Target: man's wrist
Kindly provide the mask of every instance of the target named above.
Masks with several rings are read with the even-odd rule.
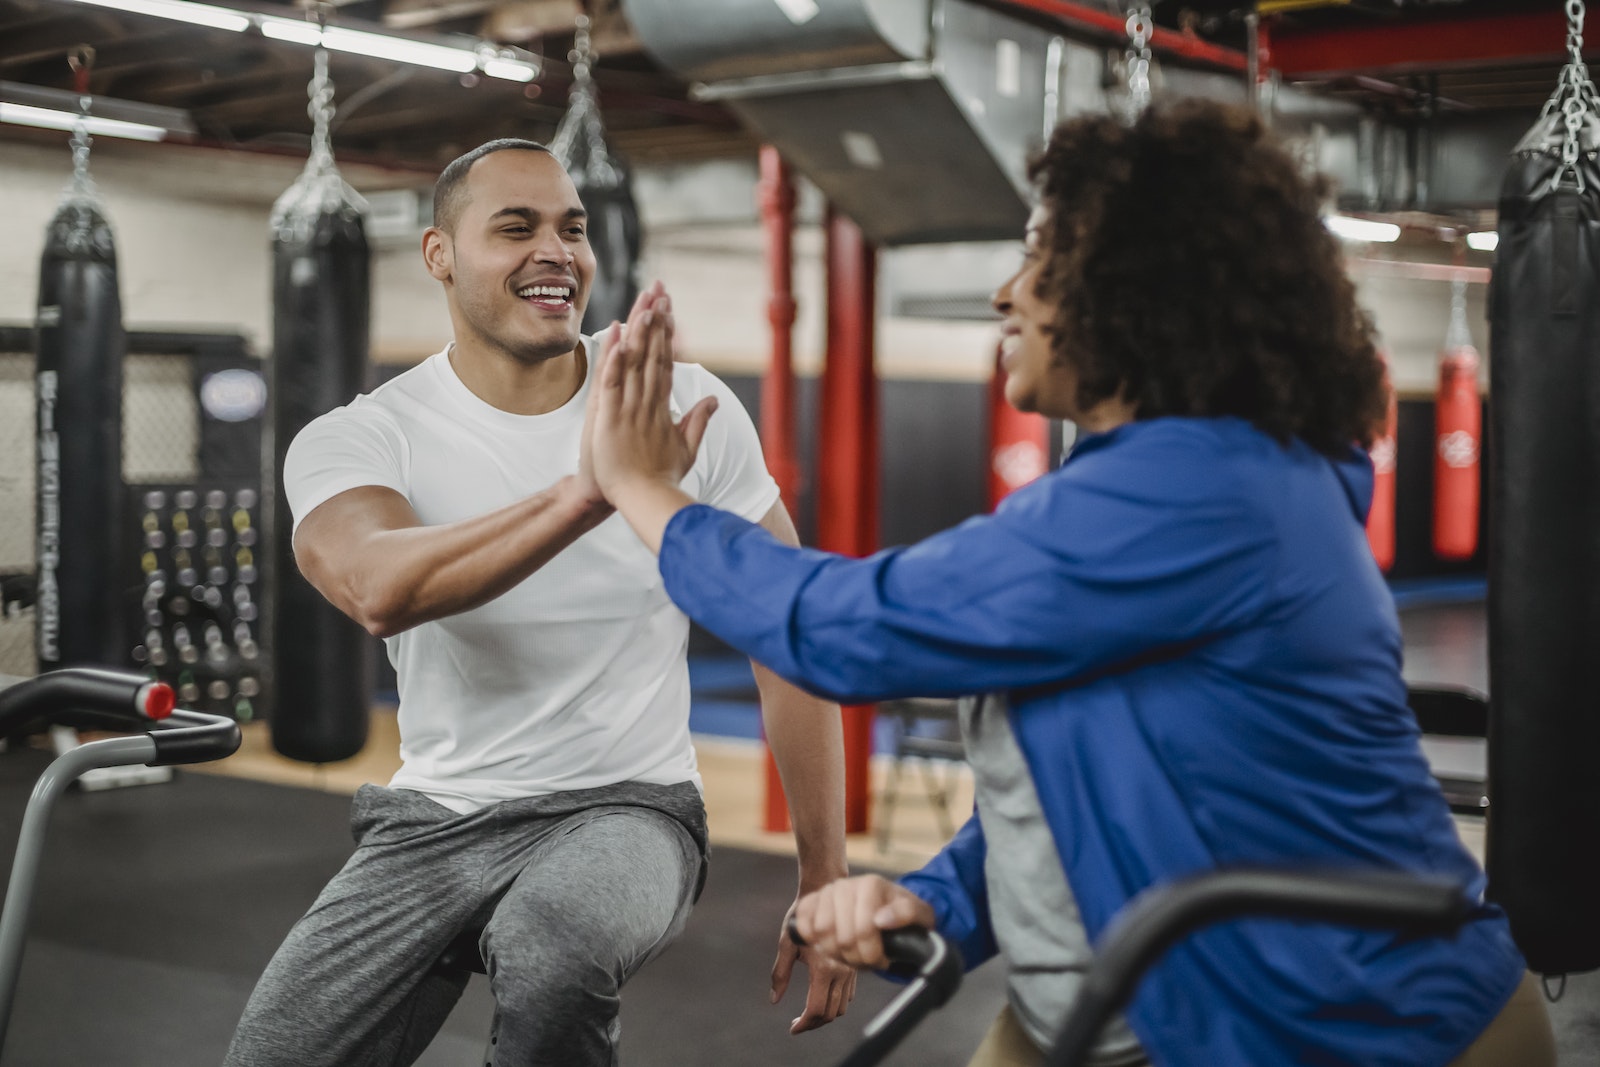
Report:
[[[822,888],[849,875],[848,862],[841,857],[826,863],[802,862],[799,866],[799,894],[804,895]]]

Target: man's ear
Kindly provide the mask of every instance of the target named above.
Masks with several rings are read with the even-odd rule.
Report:
[[[422,253],[425,265],[431,276],[442,282],[452,281],[453,267],[453,246],[449,235],[437,227],[428,227],[422,236]]]

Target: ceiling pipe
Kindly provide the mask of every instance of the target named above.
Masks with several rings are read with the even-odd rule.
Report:
[[[1049,16],[1067,28],[1074,28],[1089,31],[1098,36],[1111,36],[1120,41],[1126,38],[1126,21],[1124,17],[1068,0],[994,0],[991,6],[1032,12]],[[1244,74],[1248,68],[1248,59],[1244,53],[1208,42],[1194,36],[1157,27],[1148,44],[1157,53]]]

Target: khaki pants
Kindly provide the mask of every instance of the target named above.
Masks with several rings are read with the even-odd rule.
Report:
[[[1555,1067],[1557,1060],[1553,1034],[1538,979],[1527,973],[1507,1004],[1474,1043],[1459,1057],[1448,1067]]]
[[[1011,1007],[1007,1005],[996,1019],[969,1063],[969,1067],[1040,1067],[1044,1061],[1044,1053],[1035,1046],[1015,1017]],[[1148,1067],[1148,1061],[1138,1061]]]
[[[1508,1003],[1473,1044],[1448,1067],[1555,1067],[1557,1061],[1553,1034],[1537,978],[1527,974]],[[1002,1010],[969,1063],[969,1067],[1041,1067],[1044,1055],[1028,1038],[1008,1005]]]

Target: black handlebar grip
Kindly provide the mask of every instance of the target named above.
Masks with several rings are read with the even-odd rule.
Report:
[[[73,667],[47,672],[0,691],[0,732],[9,732],[38,717],[56,723],[87,712],[94,724],[116,729],[143,729],[170,714],[175,704],[175,696],[170,686],[134,672],[82,667]]]
[[[226,717],[187,710],[178,710],[163,724],[149,733],[158,754],[149,766],[167,766],[215,761],[233,754],[241,744],[242,736],[237,723]]]

